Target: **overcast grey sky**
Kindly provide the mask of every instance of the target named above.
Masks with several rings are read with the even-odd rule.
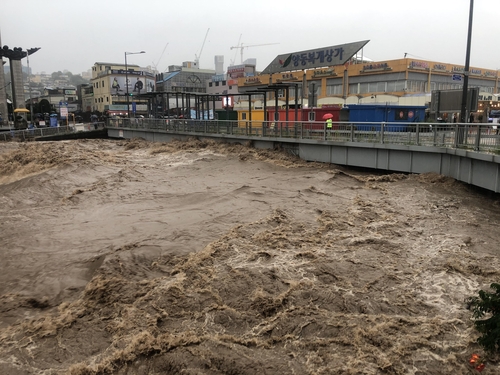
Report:
[[[377,61],[397,59],[404,56],[460,65],[465,65],[470,0],[425,0],[413,1],[391,0],[320,0],[298,1],[255,0],[247,1],[231,0],[136,0],[2,0],[0,7],[1,44],[21,48],[41,47],[40,51],[30,57],[30,65],[34,73],[69,70],[76,75],[91,68],[95,62],[124,63],[124,51],[134,52],[144,50],[146,54],[127,56],[128,63],[142,66],[157,65],[158,71],[166,71],[168,66],[194,60],[199,54],[201,68],[214,69],[214,55],[225,55],[225,69],[231,62],[240,63],[240,49],[230,49],[238,45],[239,37],[244,45],[276,44],[244,48],[243,58],[257,58],[257,70],[263,70],[277,55],[365,40],[371,40],[364,48],[365,56]],[[470,64],[476,68],[500,69],[500,45],[498,41],[500,8],[500,0],[475,0]],[[201,51],[206,34],[206,41]]]

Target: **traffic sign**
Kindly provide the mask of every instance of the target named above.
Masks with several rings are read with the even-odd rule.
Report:
[[[462,76],[458,74],[453,74],[452,76],[452,80],[455,81],[462,81]]]

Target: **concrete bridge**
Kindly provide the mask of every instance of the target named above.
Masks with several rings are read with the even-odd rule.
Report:
[[[498,193],[500,189],[500,137],[497,127],[490,124],[359,123],[334,123],[333,129],[327,129],[325,124],[310,122],[281,122],[276,124],[261,122],[205,120],[157,119],[112,119],[106,124],[99,124],[99,130],[79,132],[76,127],[47,128],[4,132],[0,133],[0,141],[21,140],[51,140],[104,137],[117,138],[134,138],[138,137],[155,142],[169,142],[175,139],[184,140],[195,137],[201,140],[208,139],[231,143],[251,143],[255,148],[268,149],[281,148],[307,161],[314,161],[354,167],[362,167],[388,171],[420,174],[431,172],[439,174]]]
[[[327,129],[325,124],[308,122],[283,122],[276,124],[262,122],[205,120],[147,119],[116,119],[110,121],[107,127],[108,136],[114,138],[133,138],[138,137],[155,142],[167,142],[177,139],[184,140],[195,137],[201,140],[210,139],[232,143],[240,143],[251,142],[254,147],[264,149],[282,148],[307,161],[314,161],[348,166],[417,174],[431,172],[447,176],[463,182],[496,192],[500,192],[500,136],[496,127],[491,124],[472,124],[374,123],[335,123],[333,129]]]

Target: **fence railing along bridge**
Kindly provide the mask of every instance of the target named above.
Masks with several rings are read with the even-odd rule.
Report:
[[[97,127],[105,127],[104,133],[113,138],[129,138],[140,137],[153,141],[167,142],[176,139],[186,139],[193,137],[204,139],[212,138],[229,142],[239,142],[252,141],[255,148],[272,148],[278,145],[305,160],[407,173],[437,173],[496,192],[500,192],[500,137],[498,125],[477,123],[416,123],[334,122],[330,128],[324,122],[283,122],[177,119],[121,119],[111,119]],[[89,132],[88,137],[102,136],[102,134],[90,134],[95,126],[87,124],[75,124],[68,127],[38,128],[19,131],[10,130],[0,133],[0,141],[43,139],[53,139],[56,134],[68,134],[68,138],[85,137],[81,132]]]
[[[334,122],[330,129],[325,122],[307,122],[283,121],[275,122],[253,121],[199,120],[171,119],[133,119],[120,118],[109,120],[107,127],[112,128],[124,128],[134,130],[143,130],[200,135],[214,135],[233,136],[245,138],[278,138],[285,141],[304,140],[335,143],[358,142],[392,145],[406,145],[440,147],[472,150],[478,152],[500,154],[500,125],[476,123],[399,123],[361,122],[357,123],[341,122]]]

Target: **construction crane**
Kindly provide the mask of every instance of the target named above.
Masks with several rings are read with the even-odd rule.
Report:
[[[243,63],[243,52],[244,48],[247,48],[260,46],[273,45],[280,44],[278,43],[269,43],[263,44],[247,45],[243,45],[243,43],[240,45],[231,47],[231,50],[239,48],[240,49],[241,59],[241,63]]]
[[[196,55],[195,53],[195,63],[198,68],[199,66],[199,60],[203,51],[204,46],[209,32],[210,28],[208,28],[206,34],[201,48],[200,51],[199,55]]]
[[[159,72],[157,68],[158,65],[167,47],[169,43],[166,43],[166,44],[162,53],[159,59],[158,58],[158,62],[155,64],[153,60],[152,64],[153,62],[153,66],[156,72]]]
[[[233,58],[230,62],[231,66],[235,64],[237,51],[235,51],[235,54]],[[242,34],[240,34],[239,39],[237,45],[237,46],[241,46],[240,45]],[[232,47],[231,50],[235,48],[238,48],[236,47]]]

